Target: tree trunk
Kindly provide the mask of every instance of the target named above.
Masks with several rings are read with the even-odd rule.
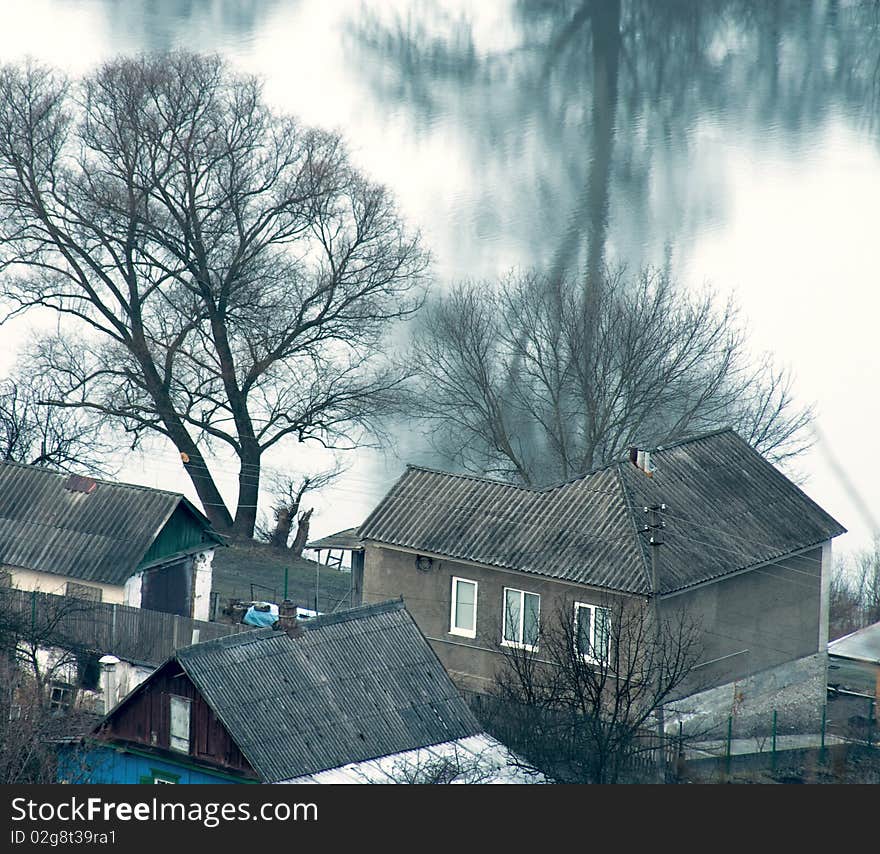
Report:
[[[310,522],[310,518],[314,508],[309,508],[298,516],[298,525],[295,537],[291,547],[291,551],[297,558],[302,557],[302,553],[305,546],[308,541]]]
[[[239,489],[235,517],[232,527],[232,534],[235,538],[244,539],[249,539],[253,537],[256,522],[259,491],[261,456],[261,452],[255,439],[243,439],[239,456],[240,466],[238,481]]]
[[[275,507],[275,527],[270,536],[269,542],[272,547],[281,550],[286,549],[289,538],[292,525],[292,520],[295,514],[295,510],[288,506],[280,504]]]
[[[195,489],[206,515],[214,529],[221,533],[228,533],[232,526],[232,518],[210,472],[206,461],[178,415],[157,370],[143,336],[142,330],[138,332],[127,346],[140,364],[147,390],[156,407],[156,411],[168,435],[180,454],[185,469]]]

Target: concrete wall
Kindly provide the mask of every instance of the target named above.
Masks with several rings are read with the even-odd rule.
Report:
[[[753,569],[663,600],[662,609],[666,614],[681,607],[702,627],[703,647],[701,657],[690,684],[694,689],[727,683],[780,664],[814,654],[821,649],[823,600],[822,548],[766,566]]]
[[[10,572],[12,586],[19,590],[34,591],[59,595],[66,595],[66,586],[68,581],[102,589],[102,602],[114,604],[126,604],[124,586],[111,585],[93,581],[89,581],[43,572],[3,565],[0,569]]]
[[[821,725],[823,707],[826,701],[826,672],[827,656],[821,652],[809,656],[780,664],[735,681],[692,695],[666,706],[667,730],[675,734],[681,721],[686,733],[705,733],[715,738],[726,736],[728,721],[732,718],[733,737],[745,737],[755,734],[771,734],[773,724],[773,712],[777,713],[777,735],[796,733],[819,733]]]
[[[540,610],[542,622],[553,619],[562,608],[567,615],[575,601],[599,606],[612,604],[604,591],[524,573],[500,570],[437,557],[433,558],[430,571],[424,572],[416,568],[416,553],[371,545],[365,547],[363,604],[370,604],[402,596],[408,609],[453,679],[468,690],[488,691],[499,667],[503,664],[505,649],[502,645],[503,591],[507,587],[541,595]],[[476,637],[472,639],[451,633],[451,601],[453,576],[477,582]]]

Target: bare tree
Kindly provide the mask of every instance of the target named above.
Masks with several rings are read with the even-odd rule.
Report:
[[[180,52],[112,60],[76,84],[35,63],[0,68],[0,270],[10,315],[41,305],[72,321],[75,338],[58,336],[39,351],[44,372],[57,382],[55,405],[91,410],[118,420],[135,438],[153,431],[172,441],[214,527],[244,537],[253,536],[263,453],[288,438],[342,448],[355,447],[391,406],[401,377],[383,358],[382,339],[390,323],[413,312],[428,260],[418,237],[403,227],[388,192],[353,169],[339,136],[303,126],[265,106],[258,80],[232,73],[219,57]],[[239,493],[234,518],[224,503],[209,467],[211,442],[229,448],[239,459]]]
[[[880,539],[876,539],[870,549],[861,550],[849,557],[838,559],[831,578],[830,593],[829,630],[831,639],[843,636],[880,620]]]
[[[48,405],[44,400],[45,393],[35,378],[11,377],[0,381],[0,460],[54,468],[66,471],[86,471],[90,473],[106,473],[109,448],[103,437],[102,422],[84,413]]]
[[[80,679],[80,671],[86,669],[95,652],[84,645],[78,635],[77,626],[94,614],[96,606],[92,600],[77,597],[48,594],[37,591],[23,591],[0,584],[0,653],[17,662],[33,685],[38,702],[49,703],[51,698],[47,689],[54,680],[67,684]]]
[[[573,277],[552,278],[535,272],[513,273],[497,284],[470,282],[458,285],[449,296],[435,300],[423,314],[413,340],[413,361],[421,378],[412,409],[433,426],[439,449],[465,468],[535,485],[573,476],[620,457],[629,444],[655,445],[686,434],[729,425],[776,463],[803,450],[810,443],[804,429],[813,413],[794,404],[790,377],[766,360],[755,366],[746,349],[746,338],[731,301],[721,305],[711,294],[691,296],[678,289],[666,274],[649,269],[632,278],[620,270],[606,273],[603,285],[586,298],[582,283]]]
[[[333,468],[298,477],[285,474],[275,473],[270,477],[270,489],[274,496],[274,502],[272,507],[273,524],[271,528],[264,524],[257,527],[257,534],[276,549],[287,550],[288,546],[295,556],[300,557],[308,539],[309,524],[313,508],[300,511],[302,500],[307,492],[313,492],[324,488],[334,481],[345,471],[345,467],[337,463]],[[294,521],[298,522],[293,543],[289,543]]]
[[[502,769],[497,759],[488,751],[472,753],[455,744],[446,749],[433,751],[426,748],[410,752],[395,758],[387,767],[383,767],[383,761],[379,760],[367,769],[356,769],[357,776],[365,783],[419,785],[472,784],[484,784],[494,782]]]
[[[487,705],[486,718],[490,731],[530,764],[551,778],[564,782],[613,783],[655,773],[656,750],[667,750],[667,745],[659,745],[652,723],[659,708],[680,695],[701,652],[700,627],[682,610],[656,620],[643,600],[618,599],[591,613],[600,624],[587,629],[572,609],[561,609],[539,627],[533,648],[511,648],[505,651],[505,661],[497,675],[495,691]]]
[[[97,656],[79,643],[71,624],[87,616],[95,606],[87,600],[15,590],[7,586],[0,586],[0,716],[0,783],[55,783],[56,759],[50,740],[64,736],[80,735],[97,719],[84,701],[83,687],[97,688],[98,671]]]

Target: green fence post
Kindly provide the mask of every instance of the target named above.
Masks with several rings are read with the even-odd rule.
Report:
[[[820,758],[820,763],[824,764],[825,760],[825,741],[827,717],[827,704],[823,706],[822,714],[821,733]]]
[[[772,752],[771,756],[772,768],[775,772],[776,766],[776,747],[777,725],[777,710],[773,710],[772,727]]]
[[[284,585],[283,598],[285,602],[288,598],[288,591],[289,571],[289,567],[285,565],[284,572]]]
[[[726,747],[726,770],[728,775],[730,774],[731,756],[732,727],[733,719],[731,715],[728,719],[728,727]]]

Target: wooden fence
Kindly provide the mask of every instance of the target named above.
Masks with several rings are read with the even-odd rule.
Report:
[[[125,660],[157,666],[182,647],[236,633],[251,628],[239,624],[201,621],[186,617],[110,603],[97,603],[66,596],[4,588],[0,592],[0,611],[5,625],[13,627],[20,636],[44,646],[58,646],[100,654],[111,654]]]

